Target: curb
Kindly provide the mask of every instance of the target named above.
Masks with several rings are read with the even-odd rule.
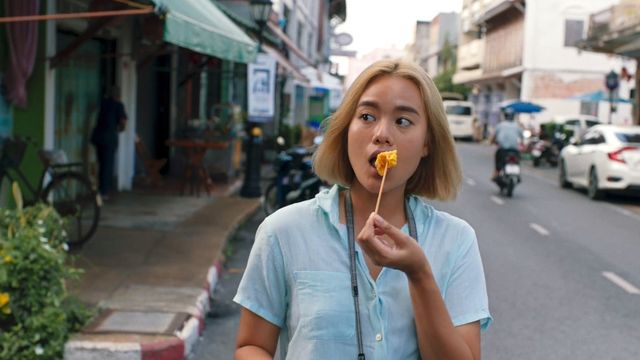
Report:
[[[202,291],[196,302],[192,315],[172,337],[160,340],[147,342],[69,340],[65,345],[64,354],[64,360],[186,360],[192,352],[197,341],[204,331],[206,314],[210,311],[210,301],[213,297],[214,290],[222,273],[224,257],[219,253],[217,258],[212,266],[208,269],[205,283]],[[260,209],[260,204],[258,201],[254,207],[238,218],[229,231],[224,245],[246,221]]]
[[[205,329],[205,316],[211,310],[209,301],[212,296],[222,270],[222,263],[218,260],[214,265],[209,268],[206,281],[202,293],[198,298],[196,305],[197,313],[189,318],[183,325],[181,329],[175,333],[175,337],[152,342],[105,342],[78,340],[70,340],[65,344],[64,355],[64,360],[176,360],[182,360],[187,359],[198,339]]]

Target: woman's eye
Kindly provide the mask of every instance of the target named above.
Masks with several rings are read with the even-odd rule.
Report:
[[[396,124],[402,127],[407,127],[414,123],[410,120],[406,118],[399,118],[396,120]]]
[[[366,122],[369,122],[375,120],[375,118],[371,115],[366,113],[362,113],[364,114],[360,115],[360,118]]]

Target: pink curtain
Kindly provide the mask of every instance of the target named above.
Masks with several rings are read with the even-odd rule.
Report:
[[[6,78],[6,82],[8,93],[7,99],[16,106],[23,108],[27,108],[27,99],[26,82],[32,73],[36,57],[38,37],[38,21],[30,21],[28,22],[20,22],[6,23],[6,30],[9,47],[9,66]],[[36,15],[39,13],[39,0],[25,0],[15,1],[11,0],[9,1],[4,1],[5,9],[5,17],[19,16]]]

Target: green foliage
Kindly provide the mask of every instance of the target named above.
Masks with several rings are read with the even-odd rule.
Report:
[[[66,265],[67,251],[66,234],[63,228],[63,220],[52,207],[42,204],[23,209],[19,205],[15,210],[4,209],[0,210],[0,359],[62,359],[64,345],[70,332],[78,330],[92,314],[80,304],[69,299],[65,286],[65,280],[77,277],[81,272]]]
[[[464,85],[458,84],[453,84],[452,78],[455,72],[455,67],[449,69],[442,72],[433,78],[434,83],[440,92],[450,92],[462,94],[466,98],[469,92],[470,92],[470,88]]]

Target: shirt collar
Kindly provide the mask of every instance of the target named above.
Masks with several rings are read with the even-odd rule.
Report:
[[[340,225],[339,218],[339,192],[344,189],[337,185],[335,185],[327,191],[320,192],[316,197],[319,208],[325,213],[326,213],[332,225],[338,230]],[[424,200],[412,194],[409,199],[409,205],[416,221],[417,234],[422,234],[427,221],[432,214],[433,208],[424,202]]]

